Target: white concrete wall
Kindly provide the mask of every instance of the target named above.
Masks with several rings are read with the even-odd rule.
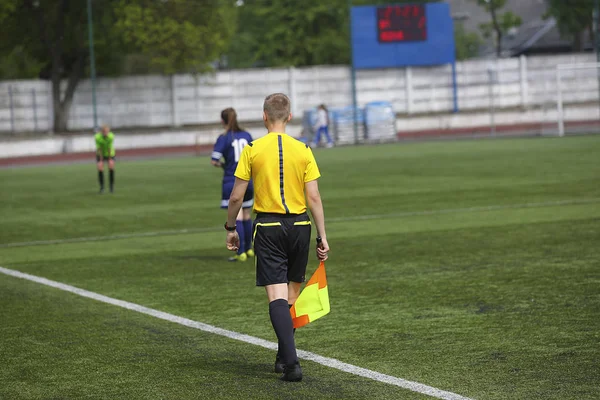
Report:
[[[32,80],[28,81],[8,81],[0,82],[0,134],[3,132],[10,132],[13,126],[15,132],[28,131],[28,132],[43,131],[48,131],[52,124],[53,119],[52,112],[52,99],[50,82],[38,80]]]
[[[416,133],[426,131],[440,131],[456,129],[477,128],[491,126],[491,114],[483,112],[453,113],[431,115],[427,116],[419,115],[397,119],[396,125],[399,135]],[[538,133],[544,132],[558,134],[557,109],[556,107],[548,109],[534,108],[525,110],[517,109],[499,110],[494,117],[496,126],[517,126],[517,129],[528,130],[534,130],[530,128],[518,128],[519,125],[533,126],[539,124]],[[589,122],[593,124],[600,121],[600,108],[596,105],[579,105],[566,108],[564,114],[565,123],[574,122]]]
[[[85,135],[61,136],[49,136],[29,139],[0,141],[0,158],[7,158],[37,156],[71,153],[95,152],[95,141],[92,133]],[[215,128],[204,128],[196,130],[182,131],[172,130],[147,134],[122,134],[116,133],[115,142],[115,148],[118,154],[120,150],[154,148],[163,148],[185,146],[192,146],[213,145],[222,131]],[[294,137],[300,136],[301,125],[290,125],[286,131]],[[265,135],[266,129],[250,129],[252,136],[256,139]]]
[[[350,72],[348,66],[317,66],[304,68],[258,69],[226,71],[203,75],[147,76],[101,79],[97,80],[97,96],[99,123],[106,123],[116,128],[131,127],[160,127],[203,124],[219,122],[219,111],[231,105],[237,109],[241,121],[260,121],[263,98],[268,94],[279,91],[289,94],[292,100],[294,114],[299,115],[305,110],[323,102],[334,108],[352,104]],[[575,55],[538,56],[525,59],[475,60],[457,63],[459,107],[463,112],[489,107],[490,91],[488,68],[493,65],[498,71],[498,82],[493,89],[495,107],[503,108],[551,106],[556,100],[555,67],[560,64],[595,62],[594,54],[573,54]],[[448,112],[453,110],[453,92],[450,66],[364,70],[357,72],[358,101],[360,105],[373,101],[391,101],[396,112],[416,115]],[[49,131],[52,126],[50,83],[44,81],[0,81],[0,132]],[[590,69],[567,74],[563,80],[564,98],[566,104],[598,100],[598,70]],[[76,91],[68,125],[70,130],[90,130],[93,124],[92,94],[90,80],[82,81]],[[9,97],[9,86],[13,92]]]
[[[6,158],[47,155],[80,152],[93,152],[95,144],[92,133],[87,135],[65,136],[54,136],[36,139],[22,140],[0,141],[0,158]],[[222,131],[213,127],[189,131],[170,131],[148,134],[116,134],[115,145],[118,154],[120,150],[133,149],[202,145],[212,145]],[[397,119],[396,124],[400,136],[426,131],[438,131],[468,128],[481,128],[490,124],[490,114],[486,112],[465,112],[456,114],[450,113],[431,115],[416,114],[409,116],[402,116]],[[539,133],[556,135],[558,131],[556,108],[547,109],[536,108],[532,109],[518,109],[500,110],[495,116],[496,125],[534,124],[540,123]],[[587,121],[596,122],[600,121],[600,108],[596,105],[573,105],[565,109],[565,121]],[[286,129],[291,136],[298,137],[301,131],[301,125],[293,124]],[[266,133],[264,129],[251,129],[254,138],[259,138]],[[542,127],[542,123],[550,124]]]

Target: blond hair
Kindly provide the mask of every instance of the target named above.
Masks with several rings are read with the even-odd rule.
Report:
[[[291,103],[289,97],[282,93],[275,93],[266,97],[263,108],[268,120],[272,122],[287,122],[291,112]]]

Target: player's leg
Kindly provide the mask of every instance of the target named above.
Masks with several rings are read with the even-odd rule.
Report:
[[[290,308],[295,302],[299,296],[301,289],[302,283],[300,282],[296,282],[290,281],[288,285],[288,303]]]
[[[298,282],[294,282],[290,281],[288,284],[288,293],[287,297],[288,303],[288,307],[290,310],[292,306],[297,299],[300,293],[302,284]],[[275,364],[274,368],[275,372],[280,373],[284,372],[285,366],[282,360],[281,355],[281,349],[278,345],[278,351],[276,357]],[[295,336],[296,329],[294,327],[293,332]]]
[[[288,233],[288,268],[287,277],[289,282],[287,291],[288,295],[287,300],[290,309],[299,296],[301,290],[302,282],[304,282],[308,260],[310,245],[311,227],[311,223],[307,213],[294,219],[286,221],[286,229]],[[283,367],[280,357],[277,356],[275,366],[276,371],[281,370]],[[295,328],[292,333],[295,334]]]
[[[322,127],[319,127],[315,135],[314,142],[314,147],[318,147],[320,143],[321,139],[321,137]]]
[[[323,132],[327,141],[327,147],[330,148],[334,146],[333,141],[330,136],[328,126],[324,126],[326,127],[323,127]]]
[[[285,229],[287,233],[286,238],[288,266],[287,275],[288,284],[287,289],[287,294],[288,308],[291,308],[300,294],[301,286],[305,279],[306,269],[310,245],[311,223],[307,213],[284,221]],[[284,375],[281,379],[288,380],[294,380],[299,376],[301,380],[302,373],[298,363],[297,367],[288,365],[284,367]],[[278,360],[276,358],[276,369],[282,366],[277,364]],[[294,336],[296,330],[292,329],[292,336]]]
[[[272,325],[278,339],[279,351],[284,368],[284,373],[280,379],[290,381],[298,381],[302,379],[302,373],[298,362],[293,332],[293,325],[288,305],[287,268],[287,249],[286,236],[282,227],[282,221],[271,217],[263,218],[259,216],[255,222],[254,241],[256,253],[256,281],[258,286],[265,286],[266,293],[269,301],[269,314]]]
[[[115,172],[115,158],[113,157],[109,157],[108,161],[109,169],[109,176],[110,192],[112,193],[114,192]]]
[[[246,249],[247,251],[246,244],[246,238],[243,219],[243,209],[241,208],[236,218],[236,229],[238,233],[240,244],[237,254],[238,260],[243,261],[247,260]]]
[[[301,285],[305,280],[306,269],[308,262],[310,248],[311,226],[311,222],[309,217],[306,213],[290,220],[288,230],[288,268],[287,277],[289,284],[288,298],[289,304],[293,304],[296,300],[299,294]]]
[[[250,183],[247,189],[245,194],[242,208],[243,212],[242,217],[242,224],[244,232],[246,256],[250,257],[254,257],[254,252],[252,248],[252,208],[254,203],[253,198],[254,192],[252,183]],[[241,235],[240,237],[240,243],[241,241]]]
[[[246,208],[242,210],[242,225],[244,233],[245,243],[244,247],[247,257],[254,257],[254,251],[252,247],[252,223],[253,223],[251,214],[252,210],[251,208]],[[241,242],[241,236],[240,239]]]
[[[98,179],[100,187],[100,189],[99,193],[103,193],[104,189],[104,175],[103,171],[104,167],[104,163],[103,159],[100,155],[96,155],[96,159],[98,175]]]
[[[302,379],[302,373],[298,362],[295,344],[293,324],[288,304],[288,286],[285,282],[278,284],[268,285],[265,287],[269,303],[269,313],[272,325],[278,339],[278,350],[275,363],[275,372],[279,373],[283,373],[281,379],[291,381],[298,381]]]
[[[302,370],[298,361],[295,344],[293,324],[287,301],[287,284],[283,283],[281,284],[275,284],[266,286],[267,295],[269,299],[269,313],[271,322],[278,339],[278,357],[282,357],[276,359],[275,372],[283,372],[281,379],[287,381],[302,381]]]

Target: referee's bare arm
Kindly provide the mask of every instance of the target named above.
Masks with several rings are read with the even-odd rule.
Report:
[[[236,177],[233,189],[232,190],[229,201],[228,210],[227,226],[231,227],[235,226],[237,216],[242,206],[243,198],[248,186],[249,182]],[[239,238],[237,231],[227,232],[227,248],[232,251],[237,251],[239,247]]]
[[[324,214],[322,202],[318,187],[318,183],[316,179],[305,183],[305,187],[309,208],[313,217],[316,227],[318,236],[321,237],[322,242],[317,248],[317,255],[320,260],[325,261],[328,257],[329,247],[326,234],[325,227]]]

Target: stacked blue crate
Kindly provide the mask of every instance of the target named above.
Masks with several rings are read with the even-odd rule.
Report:
[[[391,103],[387,102],[371,102],[366,105],[364,113],[365,117],[366,135],[367,142],[380,142],[393,140],[397,138],[396,121],[396,117]]]
[[[349,106],[340,109],[336,109],[333,115],[333,119],[329,120],[334,122],[329,126],[333,125],[333,129],[330,129],[334,136],[336,144],[346,144],[358,142],[363,142],[365,137],[365,117],[364,110],[360,108],[356,107],[356,115],[358,132],[358,137],[355,139],[354,124],[354,106]]]

